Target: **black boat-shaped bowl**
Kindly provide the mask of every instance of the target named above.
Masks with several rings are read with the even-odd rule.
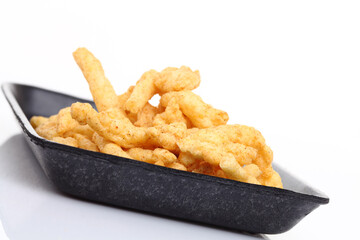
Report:
[[[29,123],[29,118],[35,115],[49,116],[58,112],[61,108],[69,106],[76,101],[93,103],[89,101],[59,93],[35,87],[10,83],[2,85],[3,91],[22,129],[28,143],[46,175],[58,189],[68,194],[84,199],[137,210],[184,220],[207,224],[246,232],[274,234],[284,232],[290,229],[308,214],[322,204],[326,204],[330,201],[325,195],[308,186],[275,165],[274,167],[282,177],[284,189],[256,185],[210,176],[171,169],[134,160],[76,148],[46,140],[38,135]]]

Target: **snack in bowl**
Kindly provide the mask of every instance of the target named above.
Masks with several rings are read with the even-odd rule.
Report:
[[[281,188],[282,184],[280,176],[272,167],[273,153],[258,130],[244,125],[227,125],[228,114],[204,102],[201,97],[192,92],[200,83],[200,73],[184,66],[179,68],[169,67],[160,72],[153,70],[145,72],[134,86],[130,86],[124,94],[117,95],[110,82],[105,76],[101,63],[86,48],[78,48],[73,55],[89,85],[97,110],[87,103],[74,103],[70,106],[60,110],[58,114],[49,117],[33,116],[30,121],[37,133],[42,137],[59,143],[92,151],[96,151],[145,162],[174,169],[226,178],[243,182]],[[159,106],[152,106],[148,101],[156,94],[161,95]]]

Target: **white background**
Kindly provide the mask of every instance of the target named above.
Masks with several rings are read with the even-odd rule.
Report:
[[[196,92],[207,102],[229,113],[230,122],[254,126],[261,131],[274,151],[274,161],[329,196],[330,204],[321,207],[306,217],[290,231],[279,235],[251,236],[127,211],[68,198],[57,192],[44,176],[20,137],[20,130],[4,97],[0,96],[1,122],[0,127],[1,161],[9,161],[13,157],[24,169],[20,171],[14,164],[9,169],[3,168],[0,177],[0,204],[0,238],[19,239],[49,239],[50,235],[57,239],[90,239],[99,237],[133,239],[145,238],[150,239],[182,238],[205,239],[250,239],[263,237],[269,239],[358,239],[358,224],[360,192],[359,156],[360,132],[360,97],[359,93],[360,69],[360,6],[358,1],[135,1],[122,2],[93,1],[1,1],[0,2],[0,82],[16,82],[34,85],[83,97],[90,98],[87,84],[71,56],[76,47],[85,46],[101,60],[107,76],[119,94],[125,91],[130,84],[134,84],[142,73],[150,69],[161,70],[166,67],[186,65],[200,70],[202,81]],[[28,159],[25,165],[20,164],[23,159]],[[17,176],[17,181],[11,181],[12,176]],[[29,167],[33,173],[26,172]],[[27,181],[33,185],[22,184]]]

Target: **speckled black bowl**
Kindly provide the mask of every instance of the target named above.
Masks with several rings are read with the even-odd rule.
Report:
[[[45,173],[55,186],[64,192],[84,199],[176,218],[254,233],[281,233],[287,231],[295,225],[304,217],[320,205],[330,202],[326,196],[301,182],[293,177],[285,171],[275,166],[283,179],[284,189],[254,185],[210,176],[171,169],[133,160],[95,152],[88,151],[56,143],[39,137],[30,124],[28,120],[33,115],[49,116],[58,112],[60,108],[66,107],[77,101],[93,103],[92,102],[74,97],[30,86],[9,83],[2,86],[3,91],[24,133],[26,139]]]

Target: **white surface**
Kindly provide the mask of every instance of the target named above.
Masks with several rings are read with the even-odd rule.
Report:
[[[321,207],[306,217],[290,231],[279,235],[256,236],[271,239],[357,239],[357,219],[360,213],[359,203],[360,193],[359,187],[360,101],[359,87],[360,45],[360,9],[358,1],[247,1],[182,1],[133,1],[126,3],[83,1],[58,1],[54,3],[44,1],[0,2],[0,82],[13,81],[49,88],[83,97],[90,97],[86,83],[72,58],[71,53],[79,46],[86,46],[102,61],[106,74],[118,92],[123,92],[130,84],[134,84],[143,72],[152,68],[160,71],[163,67],[186,65],[200,70],[202,82],[197,92],[209,103],[228,112],[230,116],[230,123],[239,123],[254,126],[261,131],[274,151],[274,161],[330,196],[330,204]],[[90,203],[67,197],[57,192],[46,179],[19,135],[20,131],[4,98],[0,97],[1,120],[0,129],[0,218],[3,228],[0,232],[0,238],[19,239],[91,239],[101,238],[148,239],[186,238],[195,239],[251,239],[255,237],[241,234]]]

